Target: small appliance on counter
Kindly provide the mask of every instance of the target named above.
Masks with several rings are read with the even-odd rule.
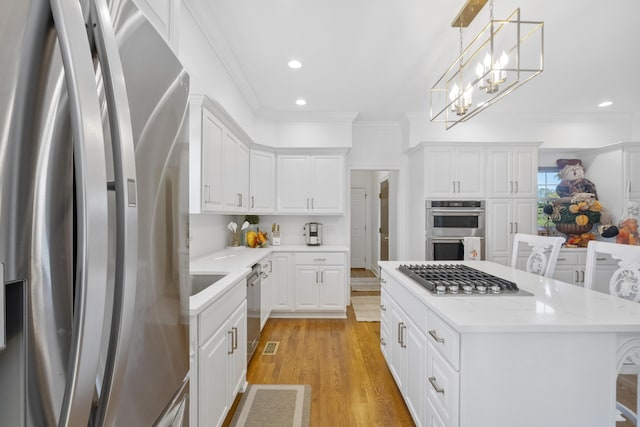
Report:
[[[304,229],[305,241],[308,246],[318,246],[322,244],[322,223],[310,222],[312,223],[306,223]]]
[[[280,228],[279,224],[273,222],[272,227],[272,245],[275,246],[280,246],[281,242],[280,232]]]

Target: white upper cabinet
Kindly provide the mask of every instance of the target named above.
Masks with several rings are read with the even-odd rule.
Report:
[[[324,155],[318,156],[296,155],[277,155],[277,213],[336,214],[344,213],[344,163],[342,155]]]
[[[201,133],[202,143],[201,160],[200,164],[202,185],[200,187],[201,210],[204,212],[217,211],[221,210],[223,202],[222,183],[223,134],[224,130],[222,125],[208,109],[203,107],[201,112],[202,120],[202,128]]]
[[[189,169],[190,205],[190,213],[245,213],[249,211],[249,178],[250,169],[249,149],[238,136],[248,139],[226,113],[219,104],[203,96],[192,96],[190,106],[190,165]]]
[[[224,190],[223,193],[223,203],[224,211],[228,212],[243,213],[248,211],[249,203],[249,150],[244,144],[239,141],[227,130],[223,136],[223,146],[222,151],[223,157],[222,166],[223,174],[222,181]]]
[[[263,151],[251,150],[250,155],[250,170],[249,174],[250,178],[250,182],[249,211],[257,213],[271,213],[275,212],[275,193],[276,165],[275,154]]]
[[[484,167],[485,157],[485,150],[481,147],[469,147],[457,145],[457,147],[451,146],[427,146],[424,153],[425,157],[425,197],[430,198],[483,197],[485,193],[484,185],[485,179]]]
[[[488,148],[487,187],[487,196],[490,198],[498,197],[521,198],[528,198],[537,197],[537,169],[538,165],[537,152],[537,146],[512,148],[510,147],[499,146]]]
[[[632,200],[636,200],[640,199],[640,148],[636,147],[624,149],[625,175],[625,185],[626,187],[623,191],[624,196]]]

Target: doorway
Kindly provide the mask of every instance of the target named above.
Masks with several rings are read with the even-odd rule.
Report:
[[[395,252],[393,247],[395,239],[395,227],[394,222],[397,215],[393,202],[398,180],[399,171],[375,170],[351,170],[350,229],[351,277],[355,279],[352,284],[366,279],[379,281],[378,261],[393,259]]]

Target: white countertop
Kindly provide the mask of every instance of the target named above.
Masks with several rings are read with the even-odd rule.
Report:
[[[190,265],[190,274],[194,275],[211,274],[228,274],[244,268],[249,268],[274,252],[348,252],[349,250],[347,246],[329,245],[312,246],[300,245],[288,245],[284,246],[269,246],[264,248],[234,247],[229,247],[222,251],[218,252],[191,260]]]
[[[534,296],[435,296],[397,269],[400,264],[427,264],[423,261],[389,261],[379,263],[382,269],[395,279],[405,285],[408,290],[420,299],[458,331],[463,333],[502,332],[563,332],[567,331],[640,332],[640,304],[630,301],[549,278],[540,277],[530,273],[487,261],[470,261],[461,263],[485,272],[498,276],[516,283],[519,288],[532,292]],[[455,263],[449,261],[440,263]]]
[[[229,247],[222,251],[194,259],[190,263],[190,275],[202,275],[225,276],[202,291],[189,297],[189,311],[191,315],[196,315],[225,293],[235,283],[249,274],[252,266],[274,252],[349,252],[348,247],[332,245],[311,246],[301,245],[290,245],[286,246],[270,246],[263,248]]]

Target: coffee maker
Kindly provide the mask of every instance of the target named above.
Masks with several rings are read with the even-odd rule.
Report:
[[[305,224],[304,229],[305,240],[307,245],[312,246],[318,246],[322,244],[322,223],[311,222]]]

